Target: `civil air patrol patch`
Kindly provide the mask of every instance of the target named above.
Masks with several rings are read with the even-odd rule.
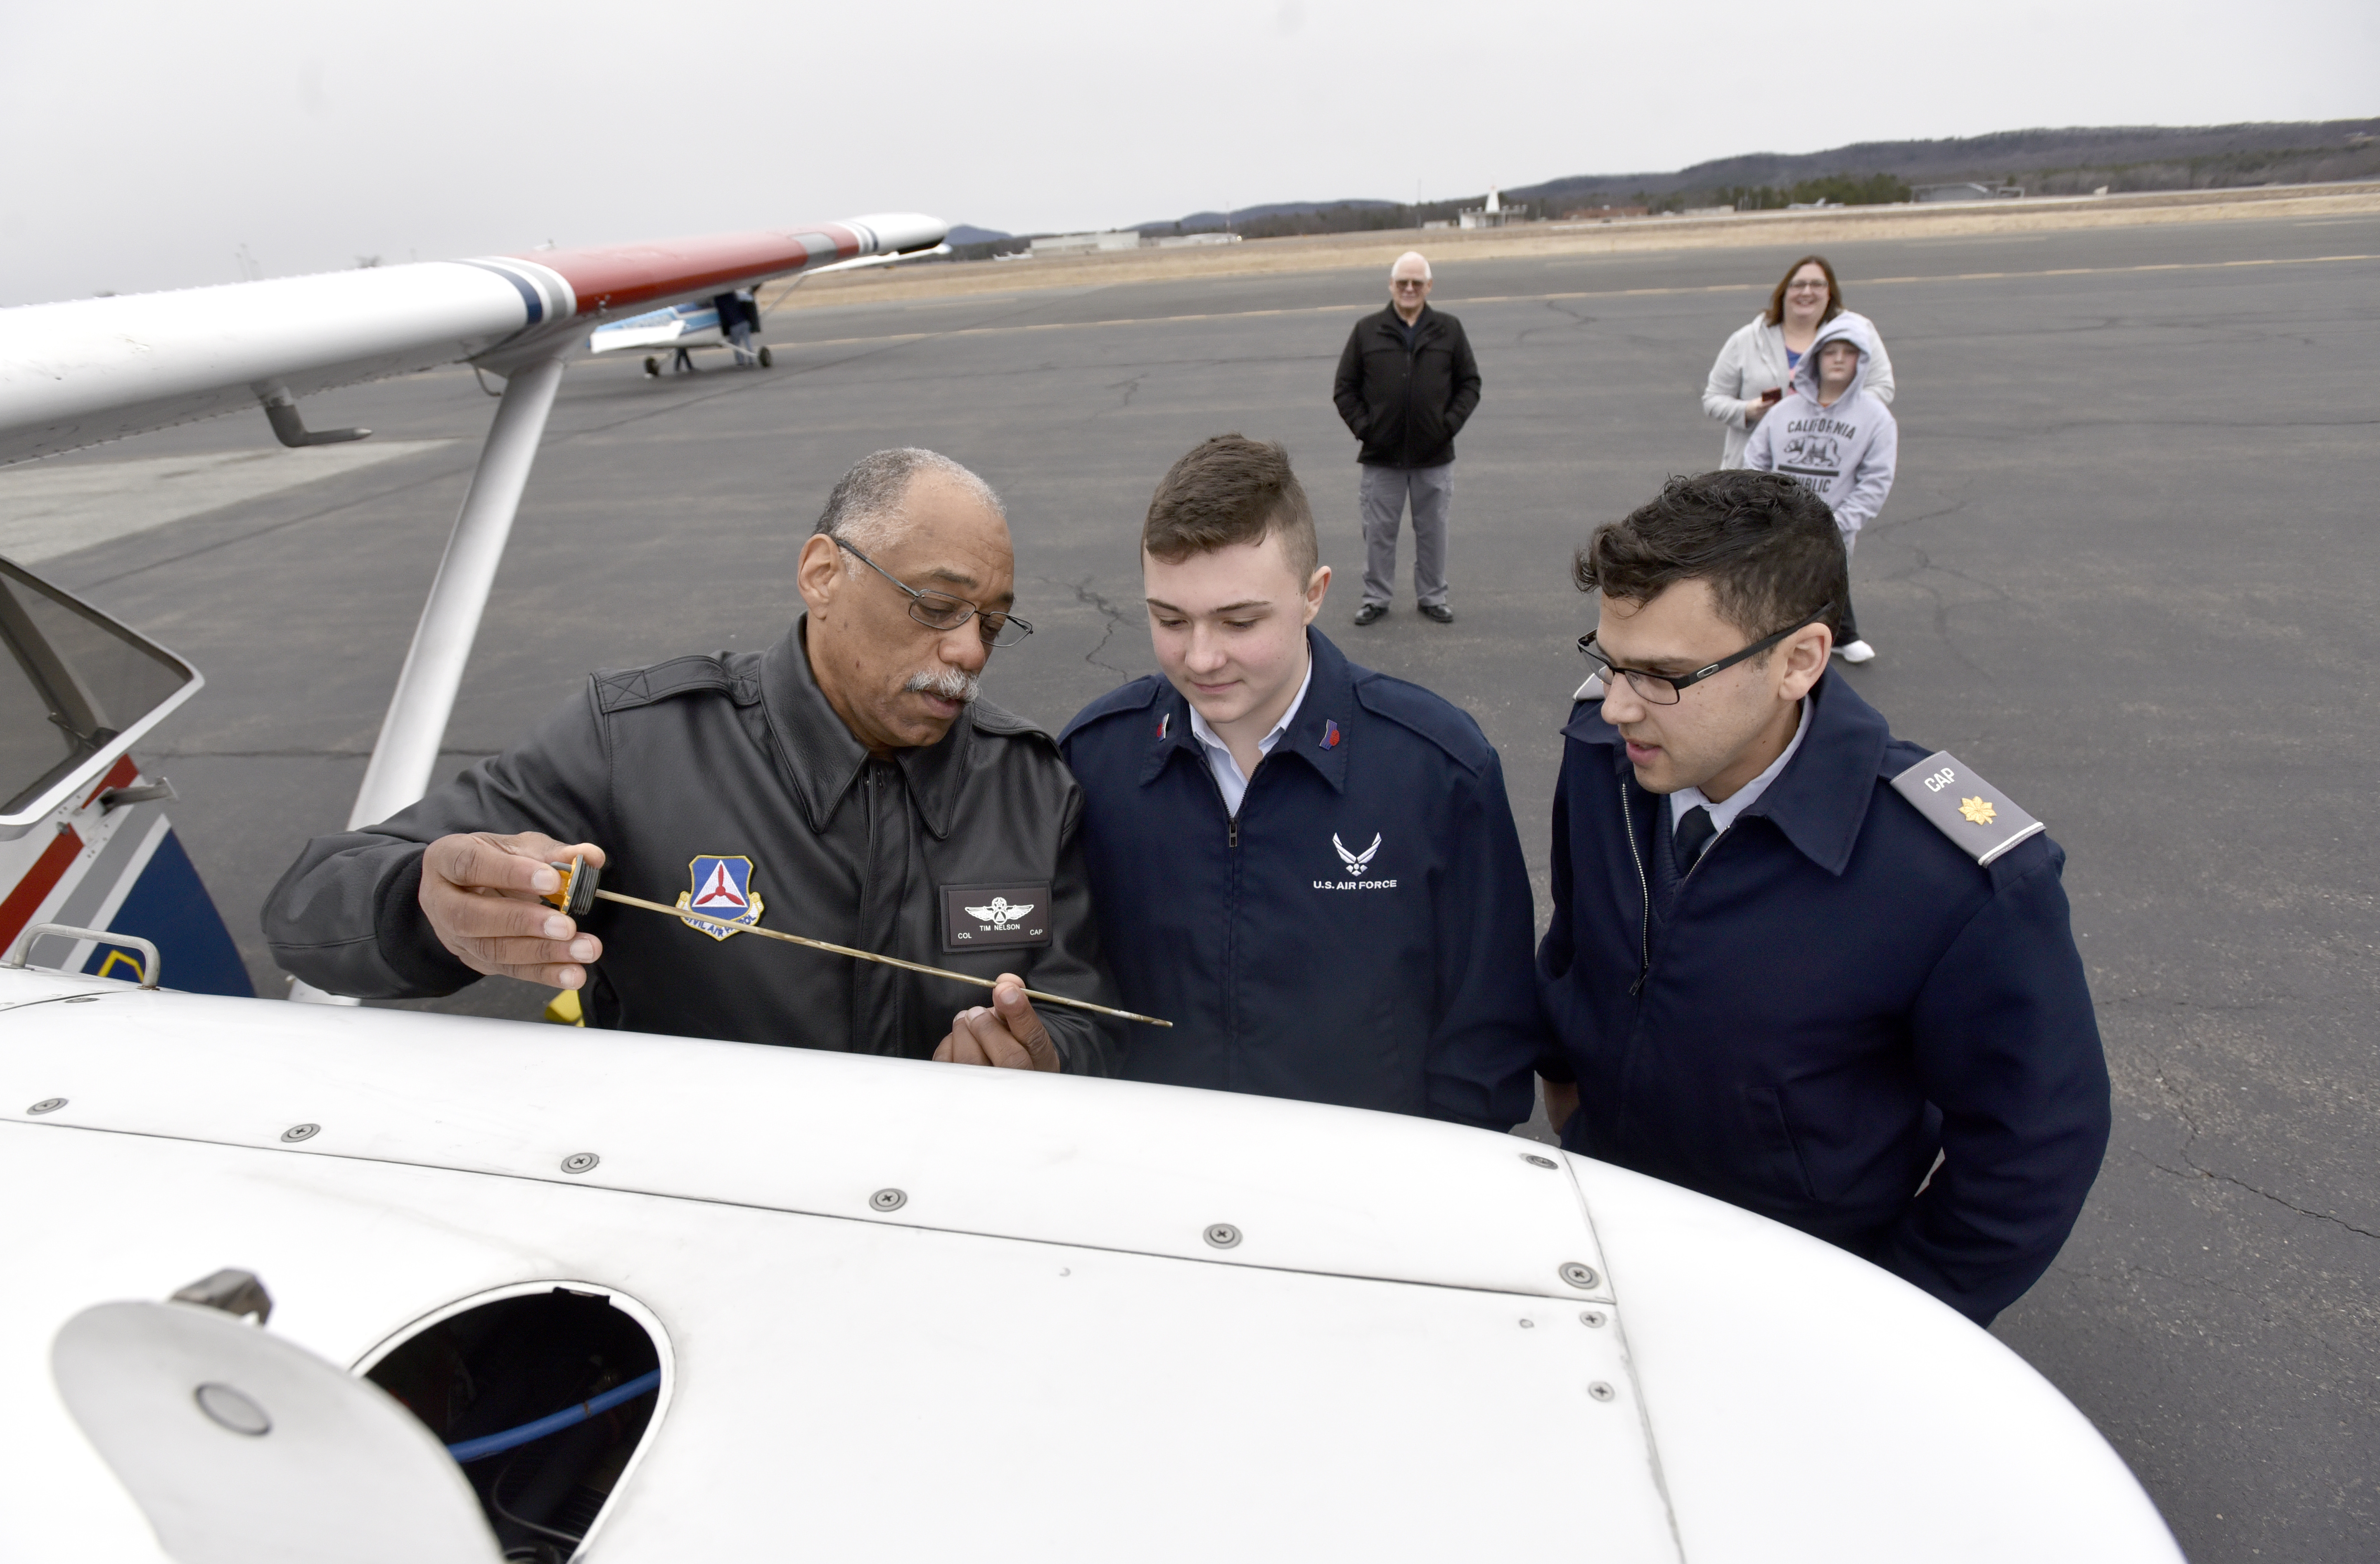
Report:
[[[1050,884],[1004,882],[994,885],[946,885],[940,888],[942,920],[942,949],[946,952],[1023,946],[1046,947],[1051,943],[1050,917],[1051,898]]]
[[[754,867],[748,857],[738,855],[701,855],[689,861],[691,889],[678,897],[675,905],[684,910],[743,925],[757,925],[765,909],[761,897],[750,888]],[[695,918],[681,918],[686,926],[722,941],[736,931]]]
[[[1890,785],[1980,866],[1986,866],[2027,838],[2043,831],[2046,827],[1947,752],[1937,752],[1892,779]]]

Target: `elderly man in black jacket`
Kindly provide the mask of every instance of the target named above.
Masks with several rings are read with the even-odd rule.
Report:
[[[1432,279],[1429,263],[1419,252],[1406,252],[1391,267],[1390,307],[1358,321],[1342,354],[1333,398],[1343,419],[1361,443],[1361,503],[1366,554],[1362,603],[1353,623],[1364,627],[1385,616],[1392,598],[1399,532],[1409,503],[1415,539],[1415,586],[1419,612],[1440,624],[1452,623],[1444,562],[1456,436],[1479,403],[1482,379],[1460,321],[1427,306]]]
[[[1037,1012],[1024,987],[1111,1004],[1111,985],[1096,952],[1081,835],[1083,796],[1048,734],[976,697],[989,653],[1030,631],[1013,612],[1013,550],[1000,501],[976,474],[935,453],[905,448],[868,455],[839,482],[795,568],[806,612],[770,650],[680,657],[648,668],[600,672],[535,734],[381,824],[313,841],[268,899],[264,929],[282,967],[331,992],[366,998],[442,996],[491,973],[586,991],[589,1024],[626,1029],[1050,1071],[1106,1073],[1112,1040],[1092,1018],[1066,1008]],[[955,1006],[967,990],[942,979],[747,938],[727,927],[601,903],[580,922],[539,901],[560,887],[552,864],[574,854],[601,866],[606,885],[686,909],[997,979],[990,1006]]]

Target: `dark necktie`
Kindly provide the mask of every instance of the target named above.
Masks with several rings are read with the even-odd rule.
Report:
[[[1690,809],[1676,823],[1673,832],[1673,853],[1681,877],[1689,873],[1717,831],[1709,809],[1706,806],[1698,806]]]

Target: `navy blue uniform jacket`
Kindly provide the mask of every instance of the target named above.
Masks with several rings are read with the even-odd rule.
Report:
[[[1531,968],[1532,896],[1496,753],[1470,716],[1426,689],[1351,664],[1326,637],[1309,629],[1312,679],[1294,721],[1253,774],[1237,819],[1230,818],[1191,725],[1187,701],[1162,677],[1142,677],[1089,704],[1061,734],[1060,746],[1085,794],[1084,837],[1096,917],[1123,1006],[1174,1021],[1172,1030],[1132,1026],[1120,1073],[1128,1078],[1392,1110],[1504,1130],[1531,1114],[1530,1069],[1544,1041]]]
[[[1597,701],[1574,706],[1553,814],[1553,919],[1538,955],[1541,993],[1559,1046],[1544,1068],[1555,1079],[1575,1073],[1582,1107],[1564,1131],[1564,1146],[1731,1202],[1861,1253],[1984,1324],[2042,1275],[2069,1234],[2099,1168],[2109,1131],[2109,1079],[2060,880],[2064,855],[2045,834],[2029,838],[1985,867],[1960,850],[1888,784],[1929,752],[1890,736],[1885,719],[1832,672],[1813,690],[1810,728],[1790,765],[1681,881],[1673,865],[1668,801],[1643,790]]]

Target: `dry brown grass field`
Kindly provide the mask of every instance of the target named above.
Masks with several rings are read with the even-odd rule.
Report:
[[[1866,240],[1994,235],[2364,214],[2380,212],[2380,182],[1933,205],[1900,205],[1570,224],[1537,223],[1494,230],[1414,229],[1247,241],[1237,245],[1124,251],[1065,258],[913,265],[888,272],[865,270],[769,285],[759,297],[769,311],[1158,281],[1387,268],[1405,250],[1423,248],[1440,267],[1479,261],[1747,247],[1818,247]]]

